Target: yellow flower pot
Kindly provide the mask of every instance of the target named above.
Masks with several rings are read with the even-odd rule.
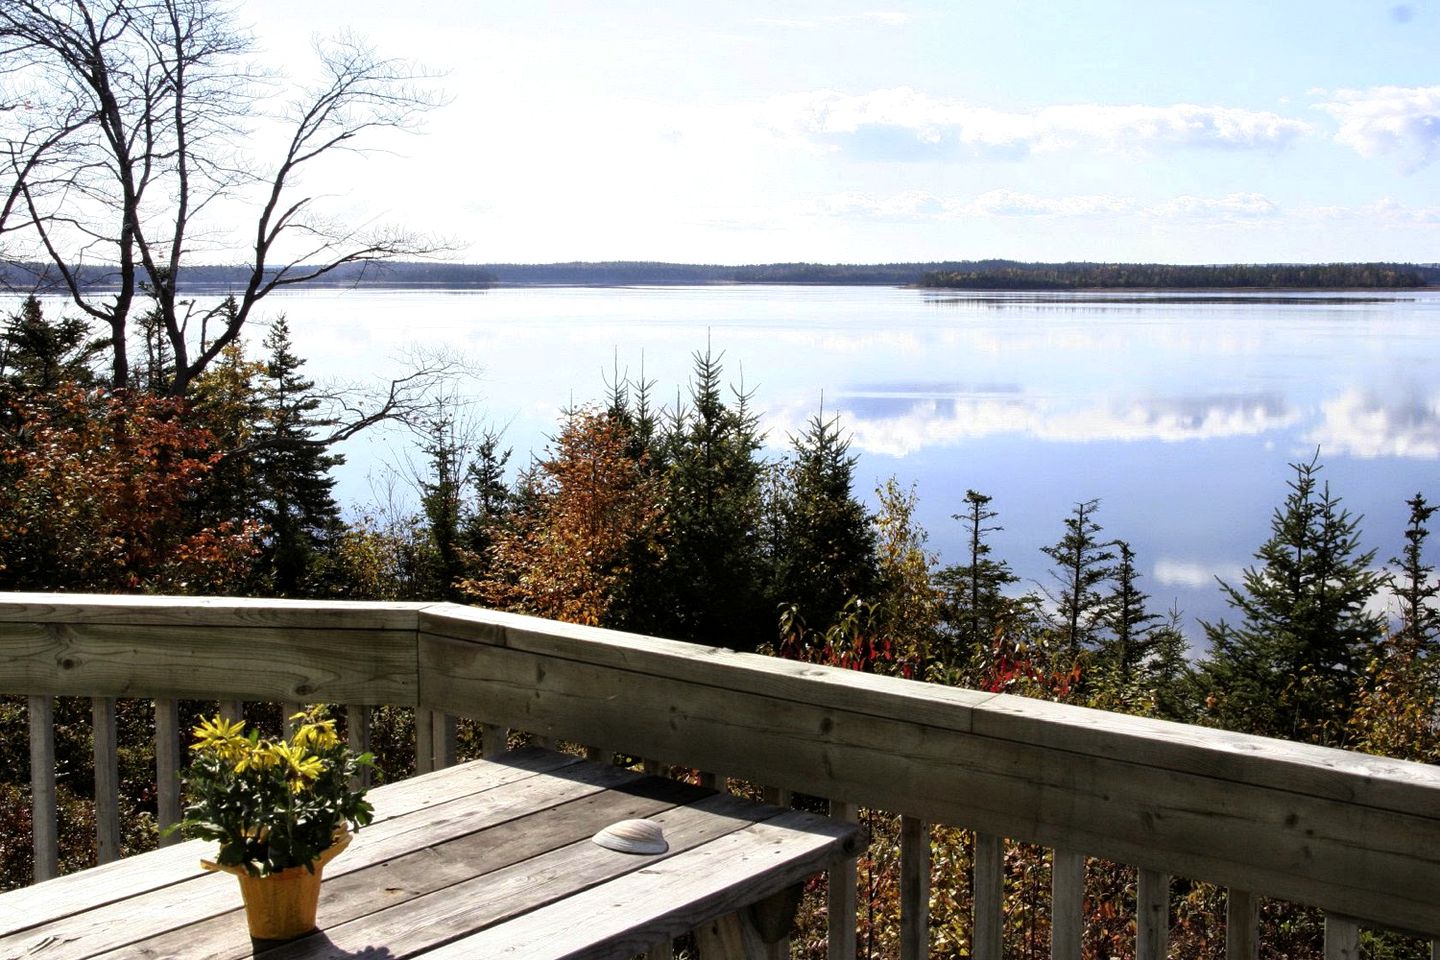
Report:
[[[290,940],[314,931],[323,870],[326,864],[346,848],[351,838],[349,831],[337,832],[336,841],[315,858],[312,871],[302,865],[264,876],[252,876],[243,867],[222,865],[206,860],[200,861],[203,869],[234,874],[239,880],[250,936],[257,940]]]

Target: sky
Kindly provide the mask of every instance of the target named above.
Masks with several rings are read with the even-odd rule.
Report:
[[[1440,0],[1396,4],[1345,0],[1242,2],[1011,0],[925,2],[573,2],[466,0],[242,0],[237,19],[251,28],[264,59],[302,81],[312,38],[344,27],[369,40],[383,55],[410,59],[430,70],[443,100],[415,134],[376,142],[382,152],[342,161],[310,182],[343,214],[400,223],[444,237],[462,262],[633,260],[718,263],[919,261],[986,258],[1179,262],[1440,261]]]

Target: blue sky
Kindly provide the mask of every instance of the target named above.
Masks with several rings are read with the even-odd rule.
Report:
[[[790,260],[865,262],[993,257],[1191,262],[1440,259],[1440,2],[1168,2],[728,3],[532,2],[249,0],[238,9],[269,57],[302,78],[306,38],[346,24],[388,55],[412,58],[444,73],[436,82],[449,101],[429,116],[422,134],[385,143],[389,152],[343,163],[316,181],[336,204],[452,237],[466,261],[656,260],[733,263]]]

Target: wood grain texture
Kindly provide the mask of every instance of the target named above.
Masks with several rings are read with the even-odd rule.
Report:
[[[1052,875],[1051,952],[1052,960],[1080,960],[1083,946],[1085,877],[1086,860],[1085,855],[1057,848],[1053,853]]]
[[[116,714],[115,700],[111,698],[92,698],[92,726],[96,844],[96,862],[106,864],[119,859],[121,854],[121,835]]]
[[[857,910],[858,906],[857,865],[855,860],[847,859],[830,867],[827,880],[827,960],[855,960],[857,947]],[[858,823],[858,808],[853,804],[840,801],[830,801],[828,814],[834,819],[849,823]]]
[[[279,628],[248,626],[138,626],[79,621],[71,623],[0,623],[0,693],[21,694],[48,692],[59,695],[194,699],[227,699],[413,705],[415,701],[415,634],[397,631]]]
[[[974,837],[973,896],[973,955],[976,960],[1000,960],[1004,955],[1003,922],[1004,887],[1004,840],[999,836],[977,832]]]
[[[922,820],[911,817],[902,817],[900,839],[900,960],[926,960],[929,955],[930,846],[930,826]]]
[[[677,854],[511,920],[504,928],[492,928],[453,942],[426,955],[428,960],[469,960],[476,957],[581,958],[588,960],[624,960],[645,949],[659,937],[675,936],[701,925],[707,918],[727,913],[779,892],[804,877],[823,869],[833,857],[853,855],[856,850],[840,834],[802,812],[789,811]]]
[[[1226,960],[1255,960],[1258,956],[1258,902],[1256,897],[1247,891],[1228,889],[1227,894],[1226,921]]]
[[[160,829],[159,846],[178,844],[182,840],[178,831],[165,832],[179,823],[183,814],[181,788],[182,753],[178,706],[175,699],[157,699],[154,704],[155,725],[154,729],[157,811],[157,824]]]
[[[1359,927],[1353,920],[1332,914],[1327,914],[1325,919],[1324,956],[1325,960],[1360,960]]]
[[[1136,960],[1166,960],[1168,950],[1170,877],[1159,871],[1140,869],[1137,877]]]
[[[48,696],[29,696],[28,709],[33,861],[33,875],[36,882],[48,880],[58,875],[58,838],[53,699]]]
[[[28,593],[0,593],[0,623],[72,624],[79,623],[144,626],[217,627],[251,626],[269,629],[394,630],[413,632],[416,628],[418,612],[430,605],[422,603],[294,600],[220,597],[179,597]]]

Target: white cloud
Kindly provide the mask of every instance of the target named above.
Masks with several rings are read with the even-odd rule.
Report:
[[[1278,215],[1279,207],[1269,199],[1257,193],[1234,193],[1218,197],[1182,196],[1156,202],[1143,203],[1132,197],[1104,194],[1085,194],[1065,196],[1042,196],[1001,187],[969,198],[940,196],[924,191],[908,191],[892,195],[876,196],[853,191],[820,197],[804,212],[841,216],[860,216],[883,220],[943,221],[969,218],[1102,217],[1137,215],[1168,219],[1245,221]]]
[[[1319,445],[1327,455],[1338,454],[1362,458],[1395,457],[1432,460],[1440,458],[1440,394],[1390,402],[1358,390],[1348,390],[1332,400],[1321,403],[1323,421],[1304,438],[1308,445]]]
[[[1188,147],[1277,148],[1312,130],[1311,124],[1270,112],[1212,105],[1178,104],[1160,106],[1089,104],[1055,105],[1027,112],[1001,111],[951,99],[935,98],[906,86],[853,95],[827,90],[773,97],[763,108],[764,123],[783,135],[825,142],[833,147],[862,153],[882,150],[941,153],[958,157],[970,154],[1017,155],[1086,148],[1123,150]]]
[[[932,391],[925,395],[878,397],[839,396],[836,407],[857,451],[901,457],[928,447],[949,445],[970,439],[1009,434],[1018,434],[1054,442],[1129,441],[1184,441],[1260,434],[1292,424],[1297,417],[1277,398],[1265,396],[1172,397],[1073,408],[1042,398],[1007,395],[940,397]],[[808,408],[773,409],[764,425],[777,436],[798,432],[809,415]]]
[[[1155,561],[1152,575],[1156,582],[1163,585],[1196,588],[1214,587],[1217,577],[1233,584],[1237,583],[1243,575],[1243,567],[1238,564],[1208,564],[1187,560],[1161,557]]]
[[[1273,216],[1279,211],[1274,202],[1258,193],[1232,193],[1221,197],[1181,196],[1152,206],[1146,211],[1151,215],[1167,218],[1179,216],[1198,217],[1218,216],[1224,218],[1252,219]]]
[[[1440,156],[1440,86],[1420,87],[1381,86],[1358,90],[1348,89],[1336,91],[1319,107],[1340,122],[1335,140],[1354,149],[1364,157],[1397,154],[1411,172],[1425,166]]]

